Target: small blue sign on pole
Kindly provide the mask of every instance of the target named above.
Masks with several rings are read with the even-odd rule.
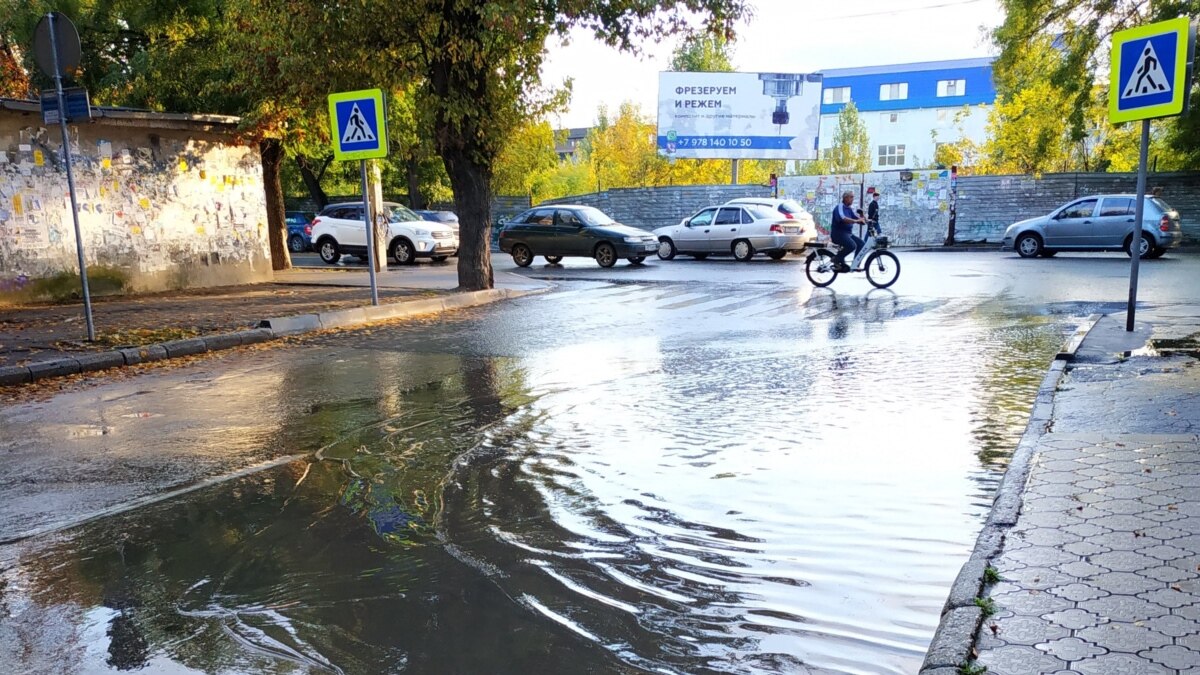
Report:
[[[65,121],[69,123],[89,122],[92,118],[89,96],[87,90],[81,87],[63,88],[63,95],[67,112]],[[43,124],[57,124],[60,122],[57,91],[42,91],[40,96]]]

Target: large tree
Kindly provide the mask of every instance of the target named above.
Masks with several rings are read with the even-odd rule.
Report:
[[[1006,20],[991,34],[1001,52],[994,69],[1000,101],[1012,101],[1033,81],[1046,81],[1059,99],[1066,101],[1065,116],[1058,124],[1066,127],[1069,141],[1079,143],[1094,131],[1095,118],[1088,118],[1095,105],[1096,72],[1106,73],[1112,34],[1117,31],[1146,23],[1200,13],[1200,0],[1001,0]],[[1200,159],[1200,134],[1191,132],[1200,128],[1200,88],[1193,87],[1190,111],[1185,117],[1170,121],[1167,136],[1177,153]]]
[[[724,32],[746,13],[745,0],[412,0],[400,3],[371,0],[298,0],[293,5],[307,5],[306,13],[326,23],[343,23],[345,29],[327,34],[358,36],[356,51],[349,40],[336,40],[343,49],[342,57],[351,59],[366,77],[375,81],[416,80],[424,107],[430,117],[434,143],[447,169],[462,226],[458,268],[460,288],[475,290],[493,286],[490,256],[490,201],[495,163],[509,134],[530,118],[538,118],[557,104],[556,91],[542,86],[540,75],[548,38],[556,35],[565,39],[571,29],[581,27],[615,49],[634,51],[645,41],[685,32],[699,19]]]
[[[672,53],[671,70],[685,72],[733,72],[732,55],[732,41],[723,33],[702,32],[686,35]]]
[[[823,168],[830,173],[865,173],[871,170],[871,151],[868,133],[866,126],[853,102],[847,102],[839,114],[831,145],[822,159]]]

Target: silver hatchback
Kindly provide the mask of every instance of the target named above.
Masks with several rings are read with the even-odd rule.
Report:
[[[1066,204],[1047,215],[1021,221],[1008,227],[1004,235],[1003,248],[1017,251],[1021,257],[1050,257],[1061,251],[1124,251],[1131,256],[1131,232],[1135,218],[1136,194],[1086,196]],[[1182,240],[1180,214],[1158,197],[1147,196],[1144,203],[1143,218],[1138,249],[1142,258],[1159,258],[1170,248],[1178,246]]]

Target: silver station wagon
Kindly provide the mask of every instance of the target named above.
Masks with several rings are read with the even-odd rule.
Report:
[[[1047,215],[1018,222],[1008,227],[1005,233],[1002,249],[1014,249],[1022,257],[1050,257],[1061,251],[1124,251],[1131,256],[1131,232],[1135,216],[1136,194],[1115,194],[1084,197],[1070,202]],[[1180,214],[1158,197],[1146,196],[1138,250],[1142,258],[1159,258],[1170,248],[1178,246],[1182,240]]]

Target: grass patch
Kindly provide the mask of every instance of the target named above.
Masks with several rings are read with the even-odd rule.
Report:
[[[995,614],[997,610],[994,600],[991,598],[986,598],[976,597],[974,600],[974,604],[982,610],[984,617],[989,617]]]
[[[115,347],[135,347],[175,340],[186,339],[198,336],[201,332],[195,328],[171,328],[117,330],[98,334],[96,338],[96,343]]]
[[[984,575],[984,581],[989,584],[994,584],[1003,580],[998,570],[994,567],[989,565],[985,568]]]
[[[958,675],[983,675],[988,672],[988,668],[973,661],[969,661],[962,664],[958,668]]]

